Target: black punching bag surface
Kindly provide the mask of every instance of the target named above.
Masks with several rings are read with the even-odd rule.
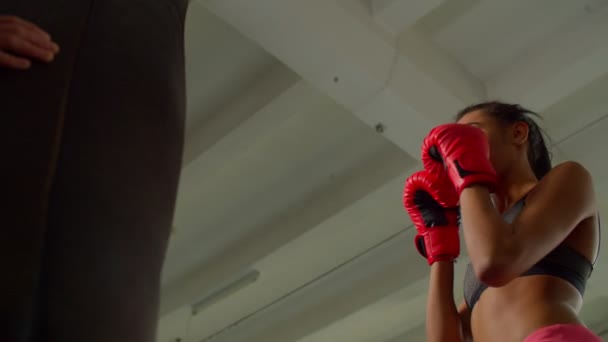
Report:
[[[2,157],[0,173],[5,200],[1,206],[2,234],[0,241],[0,261],[5,277],[0,283],[0,341],[58,341],[67,342],[154,341],[158,316],[160,274],[172,220],[182,157],[185,96],[183,31],[188,0],[0,0],[0,13],[17,15],[45,29],[62,48],[55,61],[47,65],[36,63],[27,71],[0,69],[0,150]]]

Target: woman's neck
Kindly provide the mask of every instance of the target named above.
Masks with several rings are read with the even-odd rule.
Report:
[[[500,179],[499,185],[494,195],[498,211],[503,212],[507,210],[526,195],[539,182],[530,167],[520,168],[520,172],[513,169]]]

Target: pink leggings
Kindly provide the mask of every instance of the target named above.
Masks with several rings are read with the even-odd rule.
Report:
[[[556,324],[542,328],[534,332],[526,338],[523,342],[567,342],[571,341],[580,342],[603,342],[600,338],[583,325],[573,324]]]

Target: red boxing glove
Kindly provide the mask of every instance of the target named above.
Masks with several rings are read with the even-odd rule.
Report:
[[[459,195],[466,187],[476,184],[483,184],[489,187],[492,192],[497,182],[497,175],[489,159],[489,145],[486,134],[480,128],[462,124],[444,124],[433,129],[424,140],[422,150],[422,161],[425,169],[439,177],[449,177]]]
[[[454,261],[459,255],[460,250],[459,229],[459,223],[458,196],[448,178],[439,178],[425,170],[414,173],[407,179],[404,189],[403,200],[404,206],[416,228],[418,232],[415,238],[415,245],[420,254],[425,257],[430,265],[437,261]]]

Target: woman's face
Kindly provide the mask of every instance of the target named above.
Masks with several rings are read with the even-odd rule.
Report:
[[[509,170],[513,165],[516,165],[516,161],[524,149],[520,148],[527,138],[527,124],[520,122],[510,125],[506,125],[493,116],[486,114],[482,109],[465,114],[458,122],[460,124],[468,124],[479,128],[485,132],[488,138],[490,151],[490,160],[498,174],[503,174]]]

